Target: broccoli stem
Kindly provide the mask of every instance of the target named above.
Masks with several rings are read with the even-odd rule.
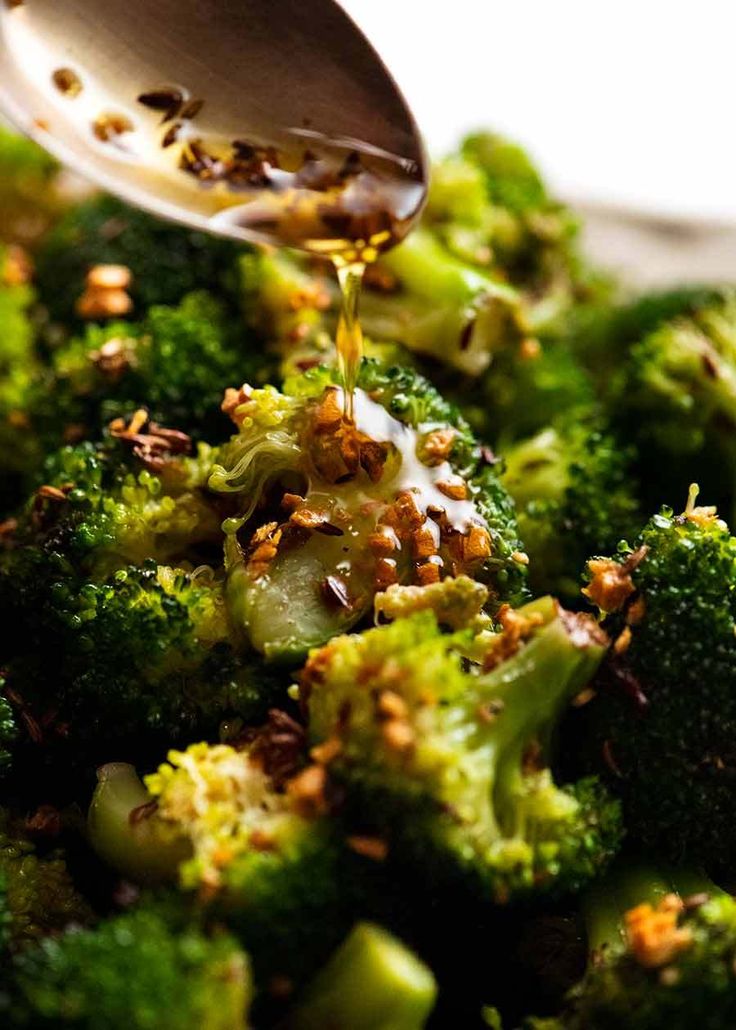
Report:
[[[307,989],[304,998],[286,1022],[290,1030],[422,1030],[434,1006],[437,990],[433,974],[406,946],[386,931],[371,923],[359,923]]]
[[[599,956],[618,949],[624,944],[624,913],[642,903],[657,904],[665,895],[674,893],[684,897],[705,893],[712,897],[721,896],[725,893],[703,874],[691,869],[660,869],[634,863],[629,858],[625,866],[620,866],[604,881],[596,884],[587,891],[583,899],[583,913],[587,930],[590,956]]]
[[[552,597],[545,597],[524,606],[518,613],[529,619],[543,619],[543,624],[528,643],[516,654],[479,679],[478,692],[472,700],[476,706],[479,699],[502,707],[503,718],[490,723],[484,733],[497,770],[495,779],[493,805],[505,834],[514,834],[524,829],[518,825],[525,813],[524,758],[528,747],[535,743],[541,747],[543,760],[550,745],[551,728],[558,723],[560,714],[571,698],[589,681],[605,650],[604,640],[589,638],[587,630],[568,627],[557,602]],[[558,795],[558,804],[564,804],[563,795]]]
[[[155,812],[155,803],[131,764],[117,762],[104,765],[97,770],[98,784],[95,790],[88,814],[88,830],[90,842],[100,857],[112,867],[139,883],[157,883],[173,879],[179,865],[189,854],[188,846],[178,838],[162,838],[160,825],[154,825],[147,816]]]
[[[375,338],[393,340],[421,353],[432,355],[471,374],[478,374],[489,364],[493,352],[508,337],[509,319],[514,317],[519,297],[514,289],[467,266],[448,253],[428,230],[419,229],[382,259],[383,266],[398,279],[401,290],[395,295],[374,296],[367,292],[362,301],[361,319],[367,334]]]

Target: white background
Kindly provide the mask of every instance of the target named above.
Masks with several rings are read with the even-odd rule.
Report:
[[[617,0],[341,0],[374,43],[406,93],[433,153],[450,149],[464,130],[489,125],[513,135],[530,147],[558,192],[579,201],[600,202],[659,214],[736,221],[736,0]]]

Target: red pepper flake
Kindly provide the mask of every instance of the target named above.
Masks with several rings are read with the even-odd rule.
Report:
[[[383,839],[375,837],[353,835],[346,838],[347,845],[356,853],[373,861],[382,862],[387,858],[389,849],[388,843]]]

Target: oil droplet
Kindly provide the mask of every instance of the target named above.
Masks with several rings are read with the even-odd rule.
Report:
[[[344,390],[344,417],[351,423],[354,419],[354,396],[363,353],[363,337],[358,315],[359,296],[365,268],[365,263],[342,264],[337,258],[333,258],[336,269],[342,297],[341,310],[336,336],[338,363]]]
[[[64,67],[54,70],[52,76],[52,81],[59,91],[65,96],[71,99],[75,98],[83,91],[83,85],[81,80],[77,73],[71,68]]]

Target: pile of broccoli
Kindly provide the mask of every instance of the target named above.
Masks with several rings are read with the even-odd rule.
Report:
[[[333,347],[340,298],[324,266],[311,257],[225,241],[160,222],[108,196],[78,189],[35,145],[0,129],[0,905],[0,1024],[28,1030],[408,1030],[491,1027],[512,1030],[730,1030],[736,1019],[736,694],[736,544],[727,522],[736,504],[736,291],[720,285],[632,297],[581,255],[576,216],[553,198],[526,152],[502,136],[478,132],[435,166],[427,205],[418,228],[368,270],[361,314],[367,342],[350,422]]]

